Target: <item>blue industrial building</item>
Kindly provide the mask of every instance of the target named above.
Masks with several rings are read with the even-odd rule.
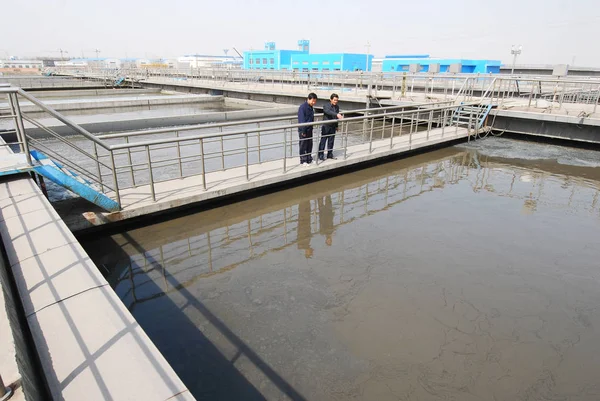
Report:
[[[298,40],[298,50],[277,50],[274,42],[266,42],[263,50],[253,50],[244,52],[244,60],[243,69],[274,70],[289,70],[309,72],[310,71],[346,71],[371,70],[373,56],[364,54],[339,53],[317,54],[309,54],[310,44],[308,40]]]
[[[297,71],[305,72],[314,71],[361,71],[370,70],[373,58],[373,55],[344,53],[328,53],[324,54],[296,54],[292,55],[292,70]]]
[[[287,70],[291,69],[291,59],[293,55],[302,54],[307,54],[309,51],[309,41],[305,40],[301,40],[298,42],[299,50],[276,50],[274,42],[266,42],[263,50],[252,50],[244,52],[244,56],[243,69],[257,69],[261,70],[268,69],[278,70],[282,69]]]
[[[436,67],[432,67],[431,70],[437,69],[437,65],[439,65],[439,72],[481,73],[485,74],[492,73],[499,73],[501,64],[499,60],[454,59],[432,58],[428,55],[391,55],[385,57],[382,61],[382,72],[430,72],[431,65],[436,65]]]

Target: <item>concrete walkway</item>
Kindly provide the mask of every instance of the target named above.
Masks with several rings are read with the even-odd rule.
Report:
[[[159,401],[174,400],[181,401],[194,399],[185,386],[111,288],[100,272],[28,174],[1,177],[0,182],[0,236],[6,250],[9,269],[13,276],[18,290],[17,301],[21,303],[52,398],[65,401],[96,400],[140,400]],[[15,363],[15,346],[2,297],[0,301],[0,372],[7,385],[21,379]],[[6,146],[0,146],[0,155],[12,153]]]
[[[246,179],[246,166],[206,174],[206,191],[203,187],[202,176],[193,176],[155,184],[156,202],[152,199],[151,187],[147,185],[121,190],[122,211],[113,213],[91,212],[69,214],[61,213],[62,218],[70,229],[75,232],[91,227],[156,213],[217,198],[294,180],[316,174],[334,170],[341,172],[345,168],[361,163],[404,153],[408,151],[468,137],[467,128],[445,127],[411,134],[394,137],[392,146],[389,138],[373,141],[372,152],[369,151],[369,144],[349,146],[347,152],[347,159],[344,159],[343,150],[336,151],[339,160],[328,160],[318,165],[314,163],[309,167],[299,165],[298,157],[288,158],[286,162],[286,172],[283,171],[283,160],[271,161],[249,166],[249,180]],[[113,199],[115,194],[109,194]]]

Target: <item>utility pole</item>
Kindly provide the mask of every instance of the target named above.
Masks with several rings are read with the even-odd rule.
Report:
[[[522,47],[523,46],[519,45],[518,46],[512,45],[511,50],[511,54],[513,54],[513,62],[511,70],[511,75],[514,74],[514,70],[515,68],[516,62],[518,55],[520,55],[522,51]]]
[[[371,45],[369,41],[368,40],[366,46],[367,50],[366,59],[365,71],[368,72],[369,70],[368,60],[369,62],[369,56]]]
[[[99,53],[101,52],[99,49],[95,49],[94,51],[96,54],[96,59],[100,58],[99,57]]]

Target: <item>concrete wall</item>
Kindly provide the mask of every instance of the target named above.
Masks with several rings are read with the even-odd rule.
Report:
[[[593,119],[580,117],[539,113],[499,110],[493,110],[492,113],[495,117],[493,126],[494,130],[526,135],[568,140],[570,141],[600,144],[600,119]]]
[[[1,251],[0,260],[0,371],[5,385],[11,388],[14,393],[12,400],[19,401],[26,399],[30,401],[44,401],[49,399],[46,383],[41,372],[37,355],[35,351],[17,289],[6,259],[6,253],[4,246],[0,244]]]

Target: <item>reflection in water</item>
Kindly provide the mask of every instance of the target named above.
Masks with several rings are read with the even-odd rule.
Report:
[[[113,288],[198,399],[283,399],[338,400],[354,399],[375,400],[600,400],[598,380],[600,303],[597,239],[600,233],[599,174],[596,169],[490,157],[471,150],[441,150],[143,228],[84,244],[93,259],[104,268]]]

